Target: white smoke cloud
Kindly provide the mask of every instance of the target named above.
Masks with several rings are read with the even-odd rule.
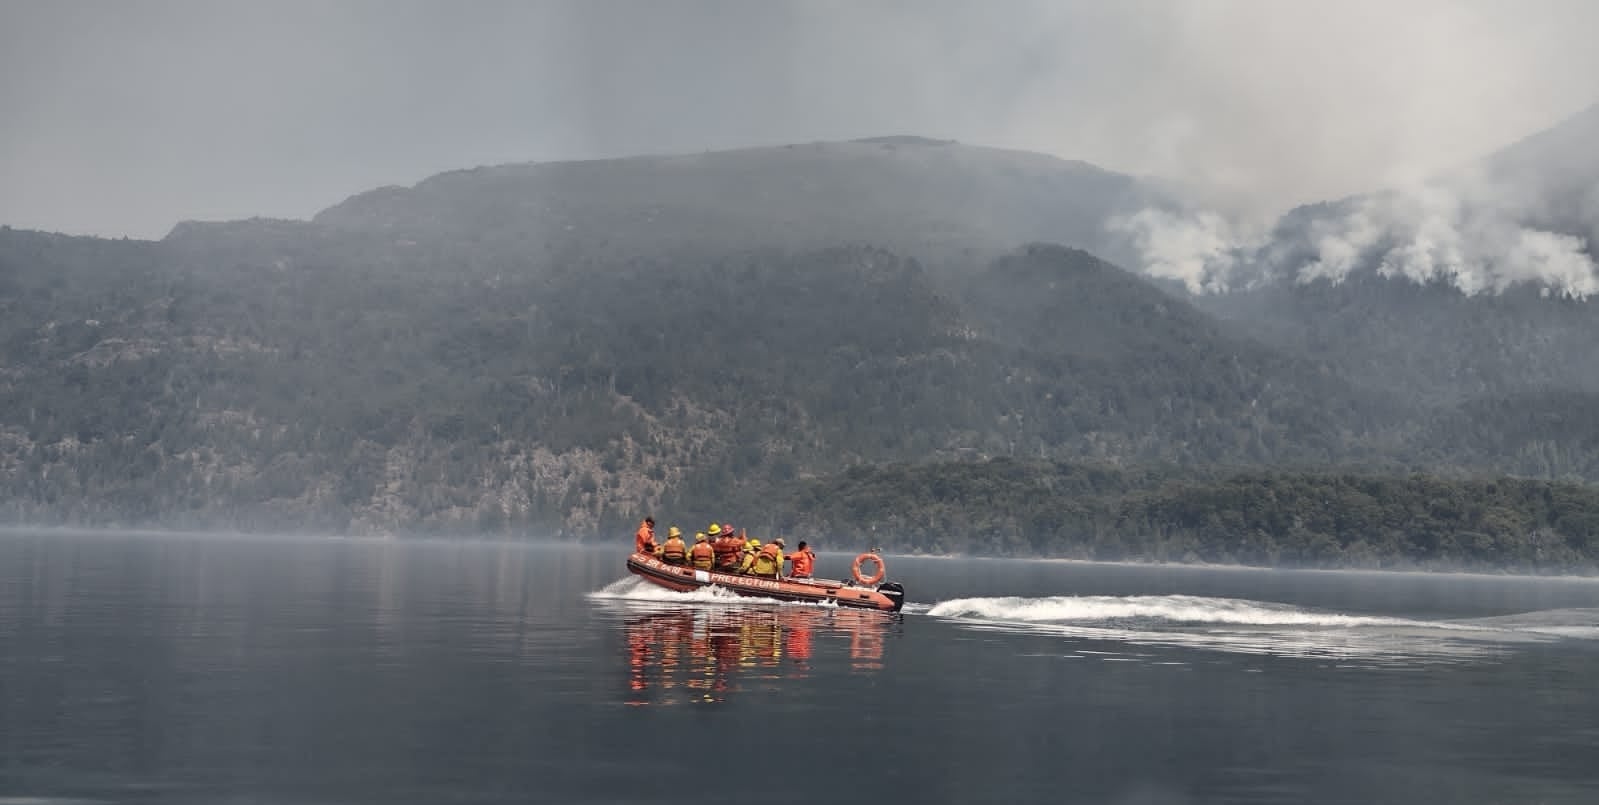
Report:
[[[1595,279],[1596,267],[1594,261],[1585,252],[1586,242],[1579,237],[1523,228],[1519,234],[1519,239],[1506,255],[1508,265],[1527,268],[1535,278],[1578,298],[1585,298],[1599,291],[1599,282]]]
[[[1239,224],[1209,210],[1178,212],[1150,209],[1108,223],[1111,231],[1128,236],[1143,257],[1139,269],[1152,276],[1180,280],[1193,292],[1220,292],[1274,277],[1289,277],[1301,284],[1321,280],[1339,283],[1362,268],[1420,283],[1448,282],[1467,294],[1500,293],[1521,282],[1539,285],[1558,295],[1584,299],[1599,292],[1599,269],[1590,253],[1588,237],[1599,233],[1599,184],[1574,203],[1553,197],[1536,183],[1474,171],[1410,185],[1298,214],[1312,216],[1301,232],[1285,226],[1274,241],[1255,234],[1260,228]],[[1543,222],[1564,219],[1564,228],[1579,234]]]
[[[1143,257],[1142,271],[1151,276],[1182,282],[1192,293],[1221,292],[1232,289],[1244,262],[1242,258],[1252,251],[1259,238],[1246,236],[1246,227],[1217,212],[1202,210],[1185,212],[1148,208],[1132,215],[1115,217],[1106,223],[1110,231],[1129,239]]]
[[[1564,295],[1583,299],[1599,290],[1599,271],[1587,250],[1587,238],[1550,229],[1538,223],[1549,219],[1551,199],[1529,183],[1495,179],[1477,173],[1436,181],[1365,199],[1353,217],[1364,219],[1362,252],[1367,261],[1375,260],[1381,275],[1402,277],[1418,282],[1449,281],[1466,294],[1499,293],[1518,283],[1534,283]],[[1346,260],[1337,271],[1323,271],[1322,275],[1337,282],[1360,262]],[[1324,265],[1329,257],[1324,249],[1319,256]],[[1301,271],[1300,280],[1313,278]]]
[[[1357,267],[1364,256],[1382,237],[1383,229],[1364,209],[1358,209],[1348,214],[1329,220],[1319,220],[1312,226],[1317,257],[1298,271],[1297,277],[1302,281],[1321,279],[1340,280],[1350,271]]]

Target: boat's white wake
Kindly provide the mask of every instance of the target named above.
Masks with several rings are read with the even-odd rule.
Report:
[[[1087,640],[1100,640],[1148,646],[1184,646],[1240,653],[1324,658],[1359,664],[1397,665],[1468,660],[1507,653],[1514,644],[1569,639],[1599,639],[1599,610],[1562,610],[1497,618],[1439,621],[1326,612],[1277,603],[1183,595],[1158,596],[1077,596],[964,598],[940,602],[925,609],[925,614],[977,629],[1046,633]]]
[[[1599,640],[1599,609],[1555,609],[1522,614],[1478,619],[1466,622],[1480,628],[1487,628],[1572,639]]]
[[[591,599],[641,601],[672,603],[730,603],[752,601],[723,588],[712,586],[688,592],[679,592],[656,585],[630,575],[611,583],[601,589],[587,594]]]
[[[1174,623],[1260,625],[1340,626],[1399,625],[1416,623],[1398,619],[1313,612],[1288,605],[1233,599],[1178,595],[1160,596],[1058,596],[1035,598],[1006,597],[956,599],[935,604],[927,613],[935,616],[972,618],[1033,623],[1066,622],[1099,622],[1129,620],[1162,621]]]

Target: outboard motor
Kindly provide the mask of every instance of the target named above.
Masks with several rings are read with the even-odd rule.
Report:
[[[893,612],[900,612],[905,602],[905,592],[902,584],[895,582],[884,582],[877,587],[877,591],[890,599],[893,603]]]

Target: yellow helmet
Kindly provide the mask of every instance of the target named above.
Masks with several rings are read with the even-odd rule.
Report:
[[[681,532],[679,528],[675,526],[671,526],[668,532],[668,537],[681,537]]]
[[[706,533],[711,536],[717,536],[721,534],[721,529],[719,525],[715,523],[711,523]]]
[[[695,537],[695,542],[701,542],[706,541],[708,535],[704,532],[696,532]]]
[[[758,539],[751,538],[746,544],[746,548],[756,548],[760,547],[761,543]]]

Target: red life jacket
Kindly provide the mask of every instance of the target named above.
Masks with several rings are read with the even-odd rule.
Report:
[[[724,568],[737,567],[740,561],[740,555],[744,542],[735,536],[719,536],[712,545],[715,556],[715,566]]]

